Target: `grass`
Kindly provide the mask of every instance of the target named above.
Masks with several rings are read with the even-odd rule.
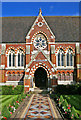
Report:
[[[67,101],[68,103],[75,107],[75,108],[77,112],[77,113],[81,115],[81,95],[63,95],[63,96]]]
[[[12,101],[14,98],[16,100],[18,95],[1,95],[0,98],[0,109],[2,105],[3,108],[6,104],[7,107]]]

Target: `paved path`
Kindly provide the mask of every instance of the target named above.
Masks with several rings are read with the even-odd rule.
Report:
[[[58,118],[56,113],[53,107],[52,103],[50,99],[47,95],[38,94],[34,94],[36,95],[33,95],[29,102],[29,103],[25,110],[23,114],[24,114],[24,120],[27,120],[25,119],[30,120],[45,120],[43,119],[50,120],[54,120],[54,118]]]

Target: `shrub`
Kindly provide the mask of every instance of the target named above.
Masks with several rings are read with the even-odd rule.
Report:
[[[59,85],[57,86],[55,91],[57,92],[55,93],[62,94],[70,94],[68,95],[73,94],[80,94],[81,96],[81,84],[76,85],[78,84],[74,85]]]
[[[11,116],[9,111],[6,106],[7,105],[5,105],[2,110],[2,116],[5,117],[10,118]]]
[[[15,87],[14,90],[14,95],[21,94],[24,90],[24,86],[23,85],[19,85]]]
[[[2,95],[12,95],[13,93],[13,88],[12,90],[13,86],[2,86]]]
[[[15,109],[17,109],[19,105],[18,103],[20,102],[16,101],[14,104]]]
[[[22,93],[21,95],[22,99],[25,99],[26,95],[27,94]]]
[[[11,103],[11,107],[12,105],[13,107],[16,100],[14,98]]]
[[[62,94],[59,99],[59,104],[61,105],[64,101]]]
[[[73,105],[70,115],[70,118],[73,119],[78,119],[79,117],[77,113],[75,108],[74,107]]]
[[[62,103],[64,111],[68,111],[68,103],[66,99],[65,99],[63,103]]]
[[[22,85],[17,85],[16,87],[10,86],[2,86],[2,95],[14,95],[21,94],[24,90],[24,86]]]

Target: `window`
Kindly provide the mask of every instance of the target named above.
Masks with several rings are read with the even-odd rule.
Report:
[[[73,51],[70,49],[68,49],[67,56],[67,66],[73,66]]]
[[[20,53],[18,53],[18,66],[20,66]]]
[[[60,66],[60,53],[58,53],[58,66]]]
[[[70,57],[70,66],[74,65],[73,64],[73,63],[72,60],[73,62],[72,58],[73,56],[71,52]]]
[[[19,49],[18,54],[18,67],[24,66],[24,54],[22,49]]]
[[[37,34],[34,40],[34,46],[36,49],[40,49],[38,48],[43,49],[47,47],[47,39],[46,38],[43,34],[39,33],[41,34]]]
[[[21,55],[21,66],[23,66],[23,52]]]
[[[67,66],[69,66],[69,54],[67,52]]]
[[[10,67],[14,67],[15,65],[15,53],[13,49],[11,49],[8,53],[8,66]]]
[[[11,66],[11,52],[9,55],[9,66]]]
[[[61,48],[58,53],[58,66],[64,66],[64,52]]]

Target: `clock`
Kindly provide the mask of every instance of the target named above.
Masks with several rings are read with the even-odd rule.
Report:
[[[34,39],[34,47],[37,49],[45,49],[47,46],[47,41],[46,37],[42,34],[37,34],[35,38]]]

